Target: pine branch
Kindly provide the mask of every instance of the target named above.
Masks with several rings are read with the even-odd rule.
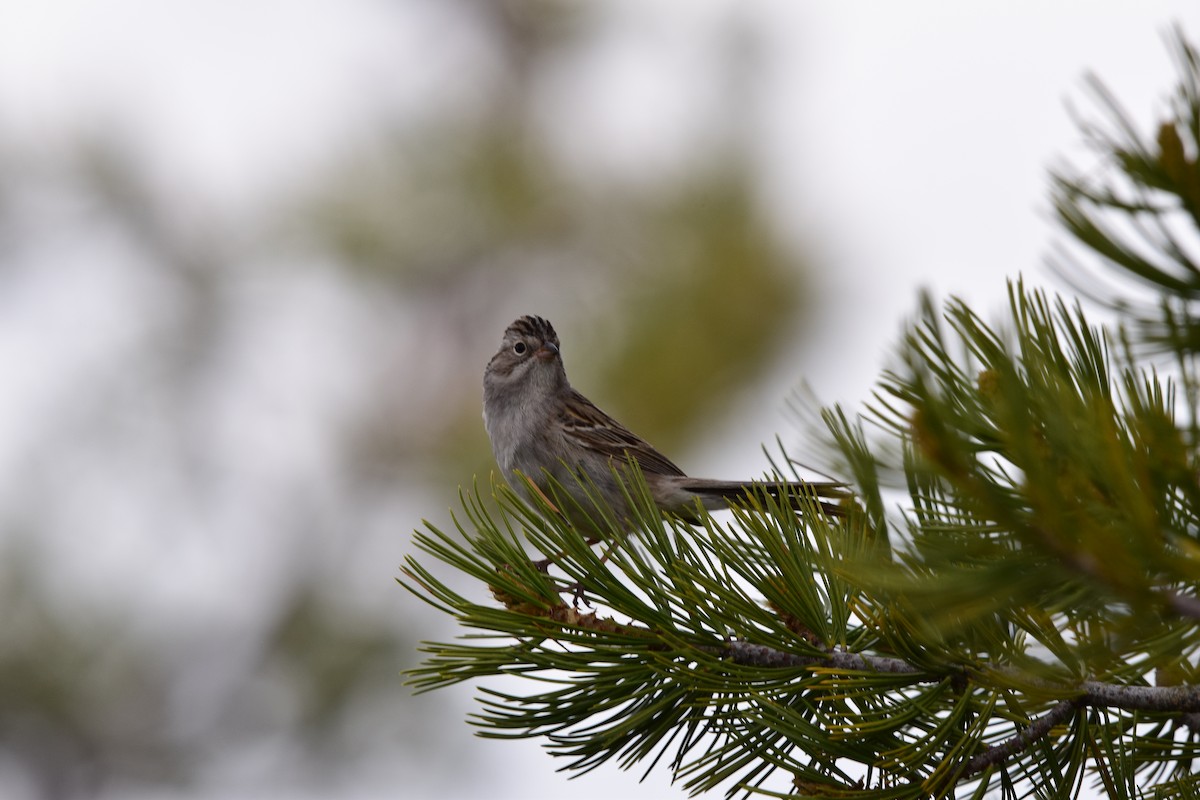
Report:
[[[1166,37],[1181,78],[1174,96],[1168,101],[1172,117],[1159,123],[1151,134],[1143,134],[1099,80],[1090,84],[1103,116],[1099,122],[1081,121],[1081,126],[1100,158],[1118,164],[1121,169],[1104,171],[1060,169],[1053,173],[1052,201],[1062,225],[1116,281],[1112,287],[1097,290],[1097,274],[1067,252],[1061,250],[1053,267],[1082,294],[1100,300],[1134,321],[1137,339],[1158,351],[1200,353],[1200,329],[1193,306],[1200,300],[1200,265],[1193,245],[1181,240],[1179,232],[1200,229],[1200,161],[1196,160],[1200,139],[1200,56],[1178,27]],[[1130,283],[1152,289],[1152,294],[1134,294]]]
[[[899,675],[912,675],[929,682],[941,680],[941,676],[932,675],[929,671],[897,658],[873,656],[837,650],[821,655],[802,655],[784,652],[767,646],[740,641],[728,643],[722,654],[740,664],[777,668],[796,668],[821,667],[826,671],[863,672]]]
[[[934,682],[950,677],[963,677],[977,673],[1004,674],[1011,680],[1034,686],[1051,695],[1071,695],[1070,703],[1077,707],[1092,707],[1157,712],[1200,713],[1200,685],[1156,686],[1135,686],[1097,681],[1084,681],[1074,685],[1058,684],[1008,668],[985,665],[974,668],[963,665],[947,669],[940,675],[897,658],[873,656],[867,654],[836,651],[821,656],[809,656],[783,652],[766,646],[742,642],[731,642],[723,652],[737,663],[776,668],[818,668],[825,674],[858,672],[897,675],[910,675],[921,681]]]
[[[695,649],[741,665],[790,670],[818,670],[825,675],[861,673],[913,676],[915,682],[937,682],[948,678],[964,680],[984,674],[1006,677],[1007,681],[1034,687],[1050,696],[1071,695],[1069,702],[1073,707],[1112,708],[1133,711],[1200,714],[1200,685],[1136,686],[1091,680],[1073,684],[1057,683],[1007,667],[985,664],[948,666],[940,672],[934,672],[899,658],[879,656],[836,649],[823,654],[809,655],[783,651],[769,646],[745,641],[732,641],[723,646],[701,645]],[[544,617],[567,627],[646,638],[641,650],[665,652],[671,650],[667,644],[655,644],[652,631],[637,626],[621,625],[594,612],[581,612],[564,604],[549,609]]]
[[[1008,690],[1002,687],[1020,686],[1028,701],[1037,704],[1036,697],[1058,698],[1048,711],[1026,723],[1020,730],[964,760],[958,780],[966,780],[1023,754],[1038,740],[1043,739],[1075,710],[1088,707],[1173,715],[1186,725],[1186,714],[1200,712],[1200,686],[1137,686],[1101,681],[1085,681],[1074,684],[1050,680],[1017,668],[984,662],[955,664],[946,662],[936,669],[896,657],[834,648],[824,652],[787,650],[742,639],[720,641],[716,632],[685,642],[670,630],[615,621],[594,611],[582,611],[566,603],[530,604],[527,594],[506,588],[508,579],[527,590],[523,580],[533,574],[511,564],[498,572],[488,571],[493,594],[510,611],[526,619],[520,628],[537,631],[539,640],[569,642],[585,647],[581,664],[613,656],[628,668],[639,662],[673,674],[666,664],[695,664],[710,675],[731,667],[752,667],[757,680],[788,687],[778,698],[802,698],[815,707],[849,696],[857,696],[878,677],[890,676],[886,691],[896,692],[904,685],[925,684],[953,685],[960,696]],[[570,718],[582,722],[596,713],[596,700],[581,701],[581,716],[562,716],[561,699],[554,701],[559,728]],[[466,620],[479,616],[479,610],[463,600],[457,613]],[[441,645],[435,652],[457,652],[458,659],[475,655]],[[529,664],[554,665],[554,660],[533,659]],[[496,661],[495,672],[511,670]],[[409,567],[405,572],[414,580],[419,574]],[[459,672],[460,679],[481,672]],[[529,650],[510,655],[531,656]],[[894,677],[908,678],[898,684]]]
[[[963,777],[971,777],[989,768],[1001,765],[1012,757],[1024,751],[1038,741],[1046,737],[1053,728],[1063,723],[1079,710],[1082,704],[1078,699],[1060,701],[1048,712],[1034,720],[1025,728],[1000,744],[994,745],[968,761],[963,771]]]

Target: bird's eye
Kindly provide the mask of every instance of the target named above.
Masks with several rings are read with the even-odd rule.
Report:
[[[513,346],[513,351],[516,355],[521,356],[527,352],[528,348],[524,342],[518,341]]]

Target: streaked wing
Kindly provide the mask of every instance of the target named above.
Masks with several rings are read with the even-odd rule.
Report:
[[[680,468],[652,447],[597,407],[572,388],[562,413],[563,433],[569,438],[574,439],[579,446],[608,457],[619,460],[634,459],[644,473],[679,476],[686,475]]]

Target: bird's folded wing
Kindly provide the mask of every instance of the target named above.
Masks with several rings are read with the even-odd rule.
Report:
[[[667,458],[575,391],[575,396],[565,406],[562,419],[564,435],[575,440],[581,447],[613,459],[635,462],[644,473],[663,475],[684,476],[684,472]]]

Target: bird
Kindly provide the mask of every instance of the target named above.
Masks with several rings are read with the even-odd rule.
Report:
[[[633,525],[628,490],[622,483],[635,468],[642,474],[656,508],[690,522],[699,522],[699,506],[711,510],[747,502],[756,492],[765,492],[800,512],[818,508],[830,516],[844,516],[841,506],[812,498],[841,499],[847,495],[845,484],[825,482],[718,480],[690,477],[670,459],[582,395],[568,381],[558,335],[549,320],[528,314],[515,320],[505,331],[500,347],[485,368],[483,382],[483,419],[495,459],[508,483],[528,500],[538,495],[575,525],[597,532],[602,527],[586,509],[594,508],[596,493],[613,510],[615,519],[626,528]],[[565,491],[570,502],[554,504],[552,497]]]

